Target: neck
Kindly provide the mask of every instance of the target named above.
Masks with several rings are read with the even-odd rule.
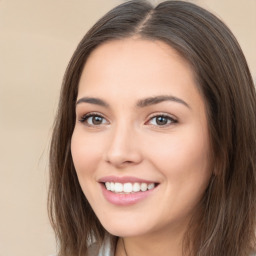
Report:
[[[138,255],[143,256],[153,256],[157,255],[170,256],[182,256],[182,243],[184,235],[185,234],[181,232],[177,233],[169,234],[171,233],[159,235],[160,234],[154,234],[142,236],[131,237],[127,237],[119,238],[117,243],[116,252],[115,256],[134,256]]]

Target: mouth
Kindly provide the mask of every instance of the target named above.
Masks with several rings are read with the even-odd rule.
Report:
[[[149,197],[156,189],[160,183],[152,181],[140,179],[135,177],[125,177],[110,176],[102,178],[97,181],[100,183],[102,190],[104,196],[106,200],[112,204],[120,206],[127,206],[135,204]]]

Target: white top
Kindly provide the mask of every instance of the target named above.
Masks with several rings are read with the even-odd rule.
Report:
[[[88,249],[88,256],[114,256],[114,252],[112,251],[111,250],[111,246],[110,239],[108,238],[104,240],[102,245],[101,248],[97,242],[96,242],[91,245],[90,246]],[[256,256],[256,254],[252,254],[251,256]],[[54,256],[56,255],[52,255],[50,256]]]
[[[102,245],[100,247],[99,244],[96,242],[91,244],[89,248],[88,249],[88,256],[114,256],[114,252],[111,251],[111,246],[110,237],[106,237],[104,240]]]
[[[88,250],[88,256],[114,256],[114,252],[111,252],[111,244],[110,239],[109,237],[104,239],[102,246],[101,246],[96,242],[92,243],[89,247]],[[59,256],[56,254],[51,254],[53,255],[48,255],[51,256]]]
[[[111,253],[111,246],[110,239],[108,238],[104,240],[102,245],[99,249],[99,246],[97,246],[97,243],[92,244],[89,248],[89,256],[114,256],[114,252],[112,251]],[[250,256],[256,256],[256,253],[254,253]]]
[[[100,248],[99,245],[100,244],[96,243],[96,242],[91,245],[90,246],[88,249],[88,256],[114,256],[114,252],[112,251],[111,250],[111,246],[110,239],[108,236],[103,242],[102,246]]]

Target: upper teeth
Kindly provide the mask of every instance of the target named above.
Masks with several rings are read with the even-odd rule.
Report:
[[[127,193],[143,191],[143,192],[147,190],[153,189],[155,186],[155,184],[153,183],[148,184],[146,183],[126,183],[110,182],[106,182],[105,185],[107,190],[118,193]]]

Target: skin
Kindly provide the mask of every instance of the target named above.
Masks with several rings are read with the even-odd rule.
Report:
[[[77,118],[71,144],[71,152],[81,187],[101,223],[111,234],[124,238],[125,246],[129,256],[138,255],[173,255],[177,256],[182,255],[182,240],[191,216],[196,213],[196,208],[208,185],[211,174],[209,166],[209,139],[206,114],[204,101],[198,90],[193,71],[188,63],[173,49],[163,42],[145,40],[137,38],[129,38],[105,43],[94,50],[86,62],[79,84],[76,112]],[[136,204],[127,206],[118,206],[110,203],[104,198],[99,179],[111,175],[120,177],[131,176],[160,183],[149,196]],[[139,100],[166,94],[177,98],[181,101],[168,100],[142,107],[136,105]],[[91,97],[98,98],[107,103],[108,107],[81,101],[82,97]],[[97,115],[103,116],[98,123],[92,117],[82,122],[84,115],[92,112]],[[123,245],[119,239],[116,250],[116,256],[125,255]],[[156,116],[167,115],[166,124],[156,122]]]

